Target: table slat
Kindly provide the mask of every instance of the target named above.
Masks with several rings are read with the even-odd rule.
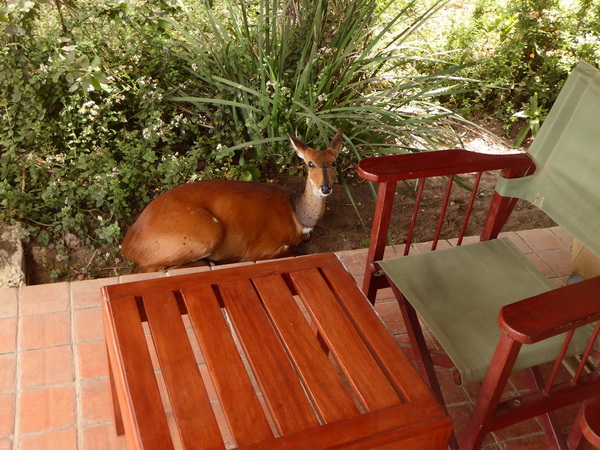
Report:
[[[194,330],[226,416],[228,423],[238,445],[242,445],[266,439],[273,436],[270,426],[252,385],[221,310],[214,292],[210,286],[201,285],[195,288],[185,289],[182,293]]]
[[[173,293],[169,291],[160,291],[152,294],[148,294],[143,297],[143,302],[160,365],[165,381],[182,443],[188,448],[196,447],[216,449],[224,447],[220,432],[210,402],[209,398],[192,350],[176,299]],[[203,424],[200,428],[195,422],[198,417],[203,417]]]
[[[401,399],[382,370],[378,365],[328,286],[320,273],[316,268],[292,273],[291,278],[297,286],[300,296],[317,325],[319,330],[354,389],[357,396],[369,411],[397,404]]]
[[[219,285],[222,298],[244,350],[255,373],[267,404],[281,433],[285,434],[320,424],[309,402],[289,360],[269,319],[252,284],[249,280],[242,280],[233,283],[223,283]]]
[[[351,419],[321,426],[244,447],[244,449],[278,450],[285,449],[320,449],[331,448],[348,450],[355,449],[370,449],[382,447],[389,449],[412,450],[438,450],[447,449],[448,441],[452,428],[452,422],[441,410],[438,404],[432,399],[427,399],[405,404],[397,405],[357,416]]]
[[[323,267],[323,272],[339,298],[345,299],[342,303],[352,321],[361,334],[363,340],[373,349],[375,354],[387,356],[378,360],[379,364],[385,369],[388,375],[404,398],[408,401],[431,397],[431,393],[404,353],[399,347],[391,334],[383,324],[380,318],[375,314],[371,305],[355,283],[351,275],[342,267]]]
[[[138,448],[162,450],[173,448],[167,420],[164,410],[155,406],[162,403],[145,337],[136,303],[135,297],[112,299],[105,310],[106,329],[112,331],[107,334],[108,351],[112,359],[111,366],[116,372],[117,389],[121,391],[121,386],[126,386],[126,406],[121,399],[121,405],[126,407],[123,413],[127,413],[131,416],[130,423],[136,424],[132,434]]]
[[[253,280],[261,299],[286,347],[288,352],[304,382],[305,387],[310,394],[313,402],[326,423],[344,419],[360,413],[346,389],[338,374],[317,339],[296,303],[285,282],[281,276],[271,276]]]

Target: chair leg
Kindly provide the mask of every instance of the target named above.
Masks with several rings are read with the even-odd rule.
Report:
[[[565,450],[569,448],[561,431],[556,415],[554,411],[551,411],[539,417],[540,421],[546,435],[550,442],[552,448],[561,450]],[[538,390],[543,389],[545,385],[540,369],[536,366],[529,369],[528,370],[530,377],[530,382],[534,390]]]
[[[502,334],[478,396],[474,409],[464,435],[460,443],[461,450],[479,449],[486,435],[489,431],[493,422],[496,410],[502,394],[503,393],[522,344],[513,340],[509,337]]]
[[[445,405],[437,377],[434,369],[433,362],[426,343],[416,312],[412,306],[404,297],[398,289],[392,283],[392,288],[396,296],[407,331],[410,342],[419,371],[428,384],[440,403]]]
[[[596,396],[588,399],[583,402],[580,407],[567,437],[567,448],[570,450],[576,450],[580,449],[585,441],[583,436],[581,427],[580,423],[582,414],[586,405],[589,403],[596,401],[600,401],[600,396]]]
[[[422,376],[429,386],[432,392],[442,407],[447,410],[439,382],[436,375],[431,355],[430,354],[415,310],[393,283],[389,282],[398,302],[402,314],[418,368]],[[458,442],[453,430],[448,447],[453,450],[458,450]]]

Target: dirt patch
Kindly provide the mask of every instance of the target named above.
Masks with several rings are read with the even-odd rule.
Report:
[[[301,245],[309,253],[348,250],[368,247],[373,218],[375,202],[368,182],[356,177],[347,180],[352,197],[352,202],[341,185],[337,184],[328,200],[325,216],[315,228],[310,240]],[[448,180],[443,178],[429,180],[418,213],[413,242],[427,242],[433,239],[440,215],[441,207]],[[390,231],[393,243],[401,243],[405,242],[410,219],[413,213],[415,201],[413,185],[399,185],[396,193],[395,206],[392,216]],[[441,237],[445,239],[456,238],[463,224],[464,216],[471,192],[454,183],[451,198],[443,223]],[[502,231],[513,231],[554,226],[554,222],[536,208],[524,202],[519,202]],[[488,210],[496,181],[495,174],[483,174],[476,201],[467,228],[467,235],[479,235]],[[300,188],[304,180],[282,179],[279,183],[295,188]],[[466,183],[472,182],[474,175],[462,176],[462,181]]]

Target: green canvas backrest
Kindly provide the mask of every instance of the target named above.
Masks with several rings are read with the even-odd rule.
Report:
[[[496,189],[501,195],[524,199],[536,205],[571,235],[581,242],[596,255],[600,257],[600,70],[583,61],[574,68],[528,152],[535,162],[537,168],[536,173],[528,177],[517,179],[500,179]]]

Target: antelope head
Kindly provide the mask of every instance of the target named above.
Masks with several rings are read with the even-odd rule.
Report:
[[[316,151],[308,146],[303,142],[290,134],[289,137],[295,150],[300,158],[304,161],[308,169],[307,187],[309,182],[314,196],[321,197],[325,197],[332,193],[332,184],[335,177],[336,169],[336,158],[341,148],[343,136],[342,131],[338,130],[329,147],[321,151]]]

